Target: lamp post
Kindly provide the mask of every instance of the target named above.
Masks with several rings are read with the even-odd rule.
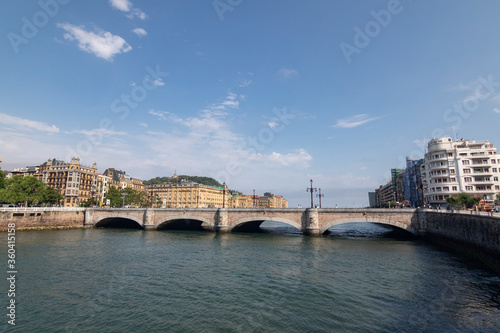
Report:
[[[321,208],[321,198],[324,197],[324,194],[321,194],[321,188],[319,188],[319,194],[318,194],[315,196],[319,197],[319,208]]]
[[[310,188],[306,188],[306,192],[310,192],[311,194],[311,208],[314,208],[313,199],[313,192],[317,191],[317,189],[312,187],[313,185],[313,181],[311,178],[310,182],[311,186]]]
[[[255,199],[256,201],[255,192],[255,188],[253,191],[253,199],[252,197],[253,201],[253,208],[256,208]]]
[[[123,199],[122,208],[124,208],[125,204],[125,196],[128,194],[124,192],[122,194]]]

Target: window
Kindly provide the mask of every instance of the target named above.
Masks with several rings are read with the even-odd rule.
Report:
[[[453,186],[452,189],[453,191],[457,191],[457,186]]]
[[[463,160],[462,163],[464,165],[469,165],[470,163],[470,161],[468,160]]]
[[[464,180],[466,182],[472,182],[472,178],[470,177],[465,177]]]
[[[467,191],[473,191],[473,186],[467,186],[465,187]]]
[[[450,174],[455,174],[455,170],[453,169],[451,169],[450,172]]]
[[[463,172],[467,174],[470,174],[471,172],[471,170],[469,169],[463,169]]]
[[[448,153],[448,157],[453,157],[453,153]]]

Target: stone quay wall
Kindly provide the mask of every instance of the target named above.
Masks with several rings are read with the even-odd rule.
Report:
[[[460,242],[464,244],[475,246],[486,250],[500,254],[500,219],[495,217],[450,213],[426,212],[427,226],[427,236],[431,238],[443,238]]]
[[[0,211],[0,231],[6,231],[11,228],[8,227],[9,223],[15,223],[15,230],[30,230],[53,229],[63,229],[84,228],[85,211],[81,210],[66,210],[62,211],[58,210],[29,209],[27,210],[6,210]]]

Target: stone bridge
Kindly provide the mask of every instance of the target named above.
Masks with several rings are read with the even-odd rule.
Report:
[[[294,227],[308,235],[319,235],[324,233],[330,228],[336,225],[354,222],[369,222],[383,224],[403,229],[415,235],[424,234],[427,227],[425,214],[414,209],[310,209],[242,209],[224,208],[202,209],[197,208],[173,209],[146,208],[142,209],[112,208],[95,208],[86,210],[84,226],[89,227],[126,226],[141,228],[148,230],[155,230],[167,228],[173,224],[190,223],[197,225],[203,229],[220,232],[247,231],[255,231],[259,229],[260,224],[267,220],[285,223]]]

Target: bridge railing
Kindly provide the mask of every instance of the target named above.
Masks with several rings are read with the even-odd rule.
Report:
[[[426,209],[426,211],[427,211],[446,214],[461,214],[466,215],[487,216],[500,218],[500,212],[493,211],[487,212],[483,211],[465,210],[458,210],[450,209],[452,210],[440,209]]]
[[[53,211],[84,211],[87,209],[84,207],[0,207],[0,211],[5,212],[34,212]]]

